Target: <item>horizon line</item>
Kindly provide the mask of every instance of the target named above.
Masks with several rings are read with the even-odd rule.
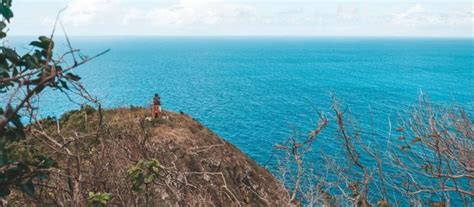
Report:
[[[244,37],[266,37],[289,38],[424,38],[447,39],[451,38],[462,39],[474,39],[474,35],[466,36],[441,36],[409,35],[279,35],[275,34],[261,35],[256,35],[252,34],[246,35],[165,35],[143,34],[109,34],[105,35],[101,34],[97,35],[77,35],[73,34],[73,35],[66,35],[70,37],[188,37],[193,38],[205,37],[221,37],[225,38]],[[28,34],[14,34],[6,36],[6,40],[9,37],[21,37],[44,36],[48,36],[50,35]],[[67,36],[63,34],[56,34],[53,36],[62,36],[60,37]]]

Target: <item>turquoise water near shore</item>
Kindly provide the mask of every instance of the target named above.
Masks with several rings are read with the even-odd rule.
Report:
[[[384,140],[388,126],[387,121],[417,102],[421,90],[436,103],[447,104],[454,100],[458,104],[472,110],[474,97],[474,48],[473,39],[399,38],[353,38],[253,37],[71,37],[74,47],[81,49],[84,55],[91,55],[110,48],[109,53],[77,69],[90,93],[98,96],[105,107],[112,107],[136,105],[147,106],[154,93],[160,93],[165,109],[188,113],[262,164],[269,158],[274,144],[284,141],[293,130],[305,133],[312,128],[317,120],[316,109],[330,111],[332,94],[336,95],[350,110],[363,131],[369,130],[374,124],[376,136],[366,137],[370,141]],[[59,115],[65,111],[79,108],[58,92],[51,92],[40,100],[41,115]],[[325,134],[318,144],[330,151],[338,150],[331,138],[335,134]],[[28,50],[26,46],[34,37],[16,37],[9,42],[21,50]],[[66,47],[63,41],[58,47]]]

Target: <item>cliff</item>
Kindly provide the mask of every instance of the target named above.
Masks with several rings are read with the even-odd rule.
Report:
[[[105,110],[100,120],[98,111],[88,108],[67,113],[61,117],[59,124],[52,120],[46,120],[28,130],[31,138],[27,142],[37,150],[51,154],[56,163],[48,178],[35,181],[41,189],[36,191],[34,197],[19,196],[11,198],[16,202],[48,205],[101,204],[127,206],[287,206],[288,194],[282,184],[266,170],[235,147],[187,115],[164,111],[161,118],[151,120],[148,110],[140,108]]]

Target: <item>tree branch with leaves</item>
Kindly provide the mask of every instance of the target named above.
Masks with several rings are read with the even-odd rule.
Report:
[[[25,117],[29,117],[31,121],[35,121],[38,108],[32,101],[37,98],[48,88],[61,91],[67,94],[76,94],[98,105],[98,101],[87,92],[80,82],[81,78],[73,72],[74,69],[104,54],[107,50],[92,57],[77,56],[79,50],[73,49],[65,33],[66,38],[69,47],[67,51],[59,55],[55,55],[55,44],[53,40],[58,22],[62,25],[59,12],[50,37],[42,36],[30,43],[32,50],[24,54],[20,54],[13,48],[4,44],[0,48],[0,93],[2,101],[0,107],[0,198],[9,195],[11,187],[15,187],[30,195],[34,194],[34,186],[32,180],[36,178],[46,178],[48,170],[55,162],[46,155],[35,155],[29,160],[16,155],[18,150],[16,144],[26,137]],[[0,7],[0,13],[3,18],[0,22],[0,39],[5,39],[7,35],[7,28],[13,15],[11,8],[12,0],[2,0]],[[74,64],[65,63],[67,58],[73,58]]]

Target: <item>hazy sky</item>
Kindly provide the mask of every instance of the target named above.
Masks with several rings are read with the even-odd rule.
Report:
[[[55,18],[58,11],[67,7],[61,18],[65,25],[69,34],[74,35],[232,35],[286,35],[309,36],[451,36],[473,37],[474,12],[472,1],[456,0],[426,0],[422,1],[408,0],[265,0],[109,0],[14,0],[13,10],[15,14],[10,31],[10,35],[34,35],[50,33]]]

